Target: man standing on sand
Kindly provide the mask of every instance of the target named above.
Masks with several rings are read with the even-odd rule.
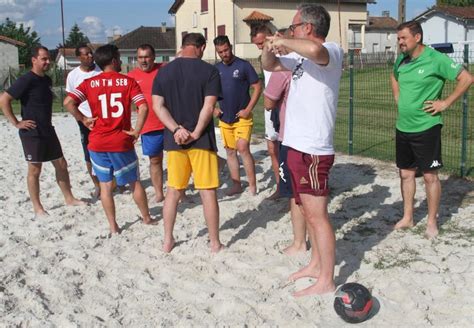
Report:
[[[5,92],[0,97],[0,105],[6,118],[18,129],[28,167],[27,184],[36,219],[48,214],[41,203],[39,195],[40,191],[39,179],[42,168],[42,163],[51,161],[55,169],[57,182],[64,196],[66,205],[84,205],[85,203],[75,198],[72,194],[67,164],[62,152],[61,146],[52,123],[52,105],[53,101],[52,84],[50,77],[45,74],[50,66],[49,50],[41,45],[32,49],[31,57],[32,67],[31,71],[22,76]],[[21,102],[21,114],[22,120],[18,121],[12,110],[12,101],[18,98]]]
[[[278,197],[289,198],[290,202],[290,214],[293,231],[293,240],[292,244],[285,248],[283,252],[288,255],[295,255],[307,251],[306,234],[306,225],[305,220],[300,208],[296,203],[292,187],[291,176],[287,162],[288,147],[282,144],[284,135],[286,107],[287,99],[292,76],[290,71],[272,72],[264,91],[264,107],[269,110],[278,110],[280,129],[278,135],[278,161],[280,181],[279,179]],[[266,36],[262,36],[261,33],[257,33],[254,39],[258,41],[263,37],[262,46],[262,50]],[[282,30],[278,32],[284,35],[288,31]]]
[[[117,185],[122,186],[129,184],[134,200],[140,210],[144,224],[154,224],[158,222],[151,219],[149,212],[146,194],[139,180],[139,174],[138,159],[134,148],[134,144],[145,122],[148,110],[146,101],[138,85],[134,79],[118,73],[121,69],[120,53],[117,47],[113,45],[104,45],[96,50],[94,57],[96,64],[102,69],[102,73],[85,81],[67,95],[64,101],[64,106],[76,119],[81,122],[91,130],[88,148],[94,170],[100,183],[100,197],[109,225],[111,234],[120,233],[120,229],[116,221],[116,214],[113,193],[113,179],[115,175]],[[92,114],[92,118],[85,117],[78,109],[79,104],[88,100]],[[131,126],[131,106],[133,102],[139,109],[135,130]]]
[[[154,111],[150,110],[141,133],[142,150],[144,155],[149,156],[150,164],[149,170],[151,179],[155,192],[155,201],[160,202],[164,199],[163,188],[163,139],[164,127],[163,123],[159,120]],[[134,78],[139,85],[147,101],[148,108],[152,109],[152,88],[153,82],[162,64],[155,63],[155,49],[149,44],[141,44],[137,50],[137,67],[128,73],[128,76]]]
[[[265,110],[264,111],[265,133],[265,138],[267,142],[267,148],[271,161],[272,168],[274,172],[277,187],[274,193],[267,198],[271,200],[276,199],[280,197],[279,188],[279,182],[280,178],[279,173],[279,134],[275,127],[275,125],[271,118],[273,113],[274,116],[278,112],[272,113],[269,109],[274,109],[269,107],[264,104]],[[257,24],[252,27],[250,35],[252,43],[256,45],[259,50],[262,50],[267,37],[273,35],[269,27],[264,24]],[[263,69],[264,76],[265,88],[267,88],[272,73]],[[280,125],[280,131],[282,128]]]
[[[75,56],[80,60],[80,65],[67,74],[66,87],[66,91],[71,92],[85,80],[101,73],[100,69],[94,62],[92,50],[86,45],[80,45],[75,50]],[[89,141],[89,134],[90,130],[80,121],[77,121],[79,128],[81,139],[87,170],[94,184],[95,188],[94,197],[99,197],[99,181],[92,171],[92,166],[88,149],[87,149]],[[85,117],[92,117],[91,111],[88,102],[86,101],[79,105],[79,110]]]
[[[168,164],[168,185],[164,203],[163,212],[165,234],[163,245],[163,252],[171,252],[175,244],[173,233],[178,203],[188,185],[192,173],[195,187],[199,191],[203,206],[204,216],[208,226],[211,252],[215,253],[223,248],[219,238],[219,209],[216,190],[219,185],[217,149],[213,122],[212,118],[214,107],[221,92],[221,87],[218,70],[201,59],[207,44],[204,36],[198,33],[189,33],[182,38],[182,48],[180,56],[162,68],[157,75],[153,84],[152,97],[154,111],[166,127],[164,134],[164,147],[167,152]]]
[[[301,296],[313,294],[324,294],[335,290],[334,277],[335,255],[335,235],[329,219],[327,207],[329,190],[328,181],[329,173],[334,161],[333,138],[340,79],[342,72],[343,50],[335,43],[325,41],[330,25],[330,16],[322,6],[313,4],[302,4],[298,9],[289,28],[292,38],[283,37],[278,35],[268,38],[262,53],[263,68],[269,71],[292,71],[292,79],[288,96],[285,118],[283,144],[289,147],[287,161],[290,170],[295,201],[302,207],[311,244],[311,259],[309,264],[289,277],[293,281],[303,277],[317,278],[317,282],[309,287],[295,293],[294,296]],[[278,58],[276,54],[283,55]]]
[[[244,169],[246,173],[249,185],[249,191],[254,196],[257,192],[254,160],[250,150],[250,142],[253,123],[253,116],[252,111],[260,96],[262,87],[257,74],[250,63],[235,56],[232,52],[232,47],[227,36],[223,35],[215,38],[214,43],[217,53],[222,61],[216,65],[221,77],[223,99],[219,103],[220,109],[216,109],[215,115],[219,118],[219,125],[224,145],[227,155],[227,163],[232,181],[232,187],[227,192],[228,196],[243,192],[240,178],[239,169],[239,160],[237,156],[237,151],[242,158]],[[253,90],[251,98],[249,92],[251,86]]]
[[[417,168],[423,172],[428,205],[428,212],[427,225],[425,234],[427,238],[433,238],[438,235],[437,218],[441,192],[441,186],[438,176],[438,170],[442,167],[441,144],[442,113],[467,91],[473,81],[472,75],[445,55],[423,44],[423,32],[420,24],[414,20],[400,24],[397,28],[397,34],[398,42],[401,52],[395,63],[391,80],[393,93],[398,107],[398,115],[396,125],[396,161],[401,181],[401,189],[404,205],[404,213],[402,219],[395,225],[395,229],[410,228],[414,226],[413,217],[415,188],[416,190],[415,176]],[[440,99],[446,79],[451,80],[457,80],[457,84],[453,92],[444,99]]]

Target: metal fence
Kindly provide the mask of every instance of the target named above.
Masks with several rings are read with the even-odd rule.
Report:
[[[395,160],[395,124],[397,109],[392,93],[390,83],[390,76],[395,58],[395,54],[356,54],[351,50],[345,59],[344,69],[340,87],[340,92],[335,134],[335,146],[337,151],[393,161]],[[443,113],[444,125],[442,131],[442,148],[444,171],[456,175],[474,177],[474,137],[473,133],[474,119],[472,114],[468,115],[468,105],[474,101],[472,92],[466,94],[451,107]],[[464,64],[465,68],[469,70],[469,63],[468,58],[473,57],[467,44],[463,52],[456,52],[450,55],[456,62]],[[456,83],[447,81],[443,93],[443,98],[453,91]]]

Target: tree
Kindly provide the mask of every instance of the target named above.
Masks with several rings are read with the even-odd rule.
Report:
[[[36,46],[40,45],[40,38],[36,32],[32,31],[30,27],[26,27],[22,24],[17,25],[16,23],[12,21],[8,18],[6,18],[5,22],[0,25],[0,35],[2,35],[18,41],[20,41],[26,44],[24,47],[18,47],[19,55],[19,63],[28,67],[31,65],[30,56],[31,49]]]
[[[67,38],[65,42],[65,47],[68,48],[75,48],[80,45],[89,43],[90,42],[87,36],[82,32],[77,24],[74,24],[71,29]]]
[[[473,6],[474,4],[474,0],[437,0],[436,2],[437,6],[456,6],[460,7]]]

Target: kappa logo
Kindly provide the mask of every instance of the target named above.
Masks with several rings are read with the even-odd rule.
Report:
[[[431,165],[430,168],[436,168],[441,166],[441,163],[439,161],[435,160],[434,160]]]
[[[31,154],[27,154],[27,160],[30,161],[32,160],[32,155]]]
[[[306,178],[305,177],[301,177],[300,182],[301,185],[306,184],[310,183],[306,180]]]
[[[419,69],[418,72],[418,74],[423,74],[424,73],[424,69]]]
[[[282,162],[279,167],[279,173],[281,180],[285,182],[286,184],[287,180],[285,178],[285,176],[283,166],[284,163]]]
[[[233,71],[233,78],[239,78],[239,70],[237,69]]]

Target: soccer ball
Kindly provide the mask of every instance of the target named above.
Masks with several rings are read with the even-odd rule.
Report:
[[[367,288],[357,283],[346,283],[339,288],[335,293],[334,308],[337,314],[345,321],[349,323],[359,323],[365,321],[369,315],[373,305],[372,296]]]

